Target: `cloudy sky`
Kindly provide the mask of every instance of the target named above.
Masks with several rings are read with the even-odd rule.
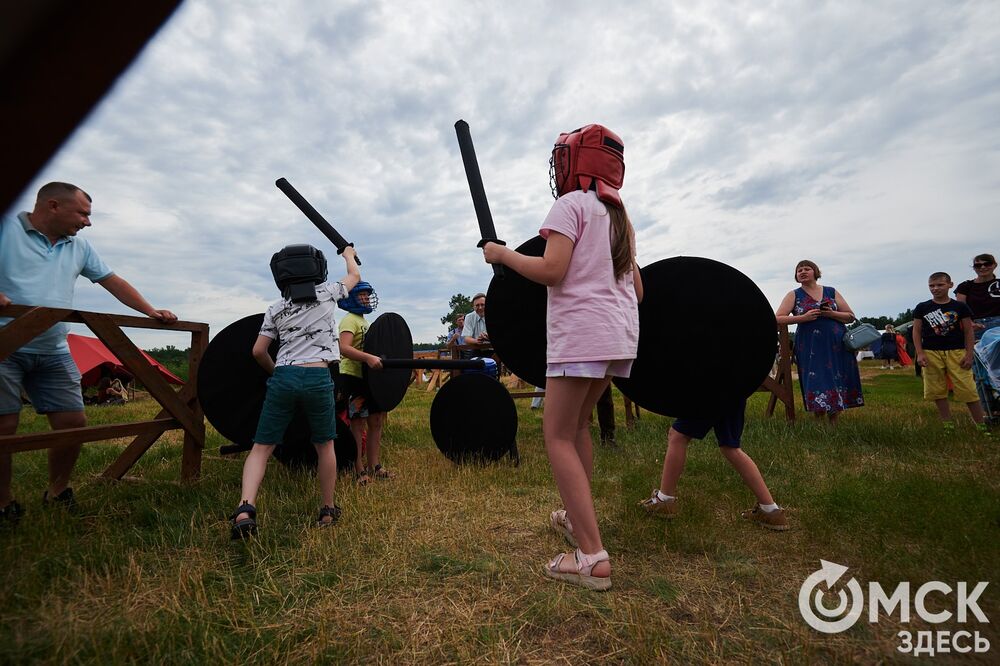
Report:
[[[15,209],[29,208],[38,186],[50,180],[73,181],[94,195],[94,227],[84,232],[109,264],[155,304],[219,330],[236,319],[261,311],[278,296],[267,265],[271,254],[290,242],[331,247],[273,183],[284,176],[359,250],[364,278],[376,285],[383,311],[399,312],[409,324],[415,341],[434,341],[451,294],[485,291],[492,274],[475,245],[480,237],[452,125],[461,117],[469,122],[499,236],[515,246],[533,236],[551,204],[547,160],[557,133],[596,121],[622,135],[627,149],[624,199],[637,231],[640,266],[675,255],[709,256],[750,275],[775,306],[791,287],[794,262],[811,257],[859,315],[895,314],[927,298],[926,275],[935,269],[970,278],[972,255],[1000,251],[1000,2],[626,2],[613,7],[605,2],[346,1],[218,2],[187,0],[24,194]],[[83,309],[126,312],[108,293],[81,280],[76,305]],[[142,346],[188,345],[183,335],[131,330]],[[330,274],[343,274],[342,260],[333,255]],[[705,294],[724,312],[726,295]]]

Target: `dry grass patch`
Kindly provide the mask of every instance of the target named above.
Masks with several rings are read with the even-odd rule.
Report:
[[[124,441],[86,446],[75,481],[82,510],[76,517],[40,509],[36,500],[45,478],[44,452],[16,456],[15,492],[29,510],[18,529],[1,532],[0,565],[6,573],[0,592],[0,661],[6,662],[337,663],[863,663],[895,659],[897,622],[861,623],[843,634],[824,636],[810,629],[798,615],[798,588],[823,558],[846,564],[859,581],[991,580],[1000,567],[996,546],[1000,484],[998,447],[962,425],[954,436],[943,437],[931,407],[919,400],[919,379],[888,372],[866,377],[867,407],[846,414],[836,429],[803,417],[793,424],[760,418],[765,396],[752,398],[744,445],[791,516],[793,530],[778,535],[747,525],[738,515],[754,501],[718,452],[713,439],[692,446],[680,488],[681,516],[668,523],[649,519],[635,505],[658,481],[669,420],[644,411],[635,428],[625,431],[619,409],[619,449],[596,448],[594,488],[603,538],[612,558],[614,589],[606,594],[585,591],[547,580],[540,571],[546,560],[567,547],[547,526],[548,513],[560,504],[544,457],[539,413],[518,400],[520,465],[456,466],[439,454],[430,437],[427,416],[434,394],[412,389],[386,425],[384,460],[398,478],[360,488],[346,475],[338,482],[337,501],[345,510],[339,526],[323,531],[312,527],[319,498],[315,477],[271,464],[259,500],[261,536],[247,544],[229,542],[227,517],[237,503],[243,456],[218,456],[222,439],[210,429],[201,482],[189,488],[178,484],[182,438],[172,432],[140,461],[127,483],[99,482],[96,475],[119,453]],[[139,402],[116,408],[87,408],[92,422],[148,419],[156,404]],[[980,602],[992,620],[1000,616],[994,585]],[[44,429],[42,420],[25,415],[26,429]],[[979,627],[997,645],[993,624]]]

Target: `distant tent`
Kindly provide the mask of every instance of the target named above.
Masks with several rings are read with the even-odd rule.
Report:
[[[82,386],[86,387],[96,385],[102,376],[102,369],[106,369],[113,376],[128,380],[132,379],[133,375],[99,339],[75,334],[68,334],[67,338],[72,356],[83,377]],[[183,381],[146,353],[140,350],[143,355],[160,373],[170,384],[183,385]]]

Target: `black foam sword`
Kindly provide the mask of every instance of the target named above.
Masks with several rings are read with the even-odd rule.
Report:
[[[343,237],[285,178],[280,178],[274,183],[335,246],[338,254],[342,254],[346,246],[354,247],[353,243],[347,242]],[[356,262],[360,266],[362,261],[355,255]]]
[[[488,242],[492,242],[502,245],[507,245],[504,241],[498,239],[496,233],[481,175],[468,123],[460,119],[454,124],[460,149],[481,234],[481,239],[476,246],[481,248]],[[503,277],[503,266],[499,264],[493,264],[494,276]]]

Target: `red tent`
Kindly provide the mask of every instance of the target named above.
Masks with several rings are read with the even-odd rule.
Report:
[[[67,338],[71,354],[83,377],[82,382],[83,387],[96,385],[100,379],[103,367],[108,369],[112,375],[131,380],[132,375],[128,370],[118,359],[99,339],[75,334],[68,334]],[[140,350],[143,355],[160,373],[170,384],[184,385],[183,381],[146,353]]]

